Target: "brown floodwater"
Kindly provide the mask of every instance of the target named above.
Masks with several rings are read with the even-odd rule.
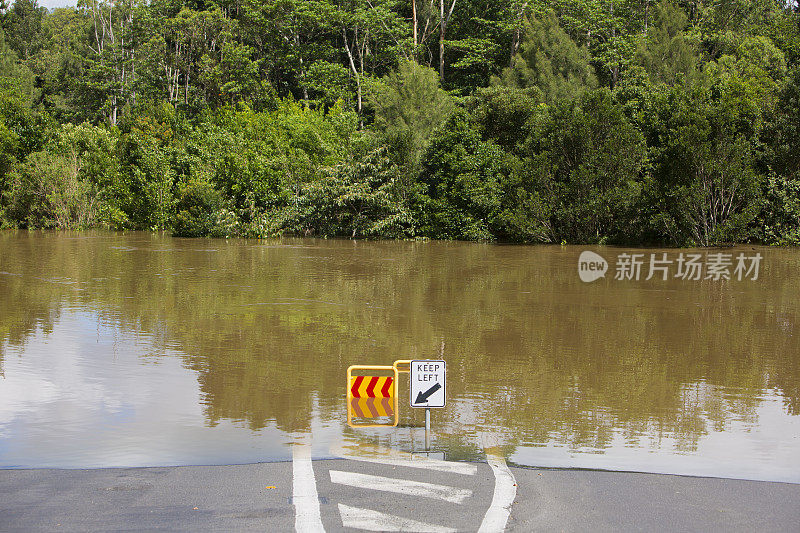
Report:
[[[353,429],[346,425],[345,375],[349,364],[389,364],[398,359],[445,359],[447,363],[447,406],[432,413],[432,448],[450,459],[480,459],[485,439],[498,443],[511,463],[536,466],[596,468],[800,482],[800,250],[748,246],[714,250],[639,249],[565,246],[519,246],[448,242],[375,242],[307,239],[243,240],[181,239],[150,233],[0,231],[0,467],[83,467],[239,463],[290,459],[292,441],[309,440],[317,457],[331,456],[341,445],[379,446],[405,450],[421,449],[423,412],[408,407],[407,377],[401,377],[401,423],[399,428]],[[589,249],[609,261],[607,275],[589,284],[579,279],[578,260]],[[640,279],[614,279],[625,254],[644,254]],[[680,254],[700,253],[701,280],[677,278]],[[726,254],[728,279],[705,279],[716,253]],[[665,280],[660,269],[647,281],[650,257],[668,260]],[[740,253],[752,264],[760,253],[759,272],[735,270]]]

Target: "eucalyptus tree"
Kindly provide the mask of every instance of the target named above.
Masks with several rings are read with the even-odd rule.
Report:
[[[503,68],[509,66],[518,49],[524,35],[525,21],[532,12],[532,3],[526,0],[503,0],[488,2],[477,0],[462,0],[458,5],[448,26],[447,47],[444,55],[447,62],[448,73],[446,87],[464,94],[471,94],[479,87],[486,87],[492,75],[499,75]]]
[[[81,100],[91,102],[110,124],[115,125],[119,117],[120,111],[125,105],[135,105],[136,99],[135,85],[136,81],[136,56],[138,42],[134,34],[134,16],[140,6],[140,0],[123,0],[117,1],[95,0],[79,0],[78,9],[83,16],[86,24],[86,38],[83,74],[77,88],[82,94]]]
[[[337,21],[340,26],[341,40],[346,57],[347,65],[356,85],[356,107],[358,114],[362,113],[364,104],[365,78],[383,75],[396,65],[397,59],[409,59],[412,51],[406,46],[407,26],[398,13],[396,0],[347,0],[343,2],[336,2]]]
[[[591,54],[591,59],[597,70],[597,74],[603,84],[615,88],[633,56],[638,42],[646,31],[651,15],[651,3],[646,0],[542,0],[543,9],[552,9],[558,17],[561,25],[571,38],[581,46],[586,46]]]
[[[312,65],[319,61],[339,63],[338,53],[340,49],[335,40],[341,33],[335,6],[326,0],[243,0],[240,17],[243,42],[253,47],[256,57],[262,60],[260,70],[264,78],[283,95],[290,94],[309,102],[309,74],[313,72]]]

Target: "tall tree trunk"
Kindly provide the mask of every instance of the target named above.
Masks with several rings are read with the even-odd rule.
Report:
[[[130,77],[132,90],[131,91],[131,103],[134,108],[136,104],[136,68],[135,70],[136,62],[136,58],[135,51],[131,50],[131,64]]]
[[[439,70],[441,81],[444,82],[444,69],[445,65],[444,48],[444,43],[446,31],[457,0],[453,0],[447,13],[445,13],[445,6],[444,4],[445,0],[440,0],[440,29],[439,52]]]
[[[445,31],[446,25],[444,17],[444,0],[440,0],[440,28],[439,51],[439,72],[442,83],[444,82],[444,43]]]
[[[356,67],[352,51],[347,34],[346,28],[342,27],[343,40],[346,53],[349,61],[350,67],[356,81],[357,87],[357,110],[361,125],[363,124],[361,119],[362,109],[362,79],[361,75],[363,72],[363,55],[362,53],[360,62],[361,66],[361,74]],[[354,47],[358,46],[356,41]]]
[[[616,45],[615,41],[616,37],[616,26],[614,18],[614,0],[611,0],[610,5],[610,10],[612,29],[612,45],[616,52]],[[616,87],[619,71],[619,66],[618,61],[611,68],[611,85],[610,89],[614,91],[615,85]],[[613,60],[617,61],[616,58]]]
[[[513,59],[520,46],[522,24],[523,24],[525,13],[528,3],[527,1],[521,5],[518,16],[516,22],[516,29],[512,40],[512,44],[510,52],[509,63],[509,67],[513,67]]]
[[[412,0],[412,7],[413,29],[413,34],[414,56],[418,45],[418,24],[417,15],[416,0]]]

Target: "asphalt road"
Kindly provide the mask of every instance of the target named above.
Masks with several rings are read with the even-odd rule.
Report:
[[[457,463],[381,454],[343,459],[310,461],[307,452],[299,451],[292,462],[223,466],[74,470],[0,470],[0,531],[353,531],[357,530],[466,531],[543,531],[800,531],[800,485],[791,484],[630,473],[512,468],[507,471],[504,463],[474,463]],[[513,501],[509,517],[503,498]]]

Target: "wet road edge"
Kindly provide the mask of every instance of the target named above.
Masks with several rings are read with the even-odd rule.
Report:
[[[107,531],[111,530],[230,531],[295,531],[296,522],[293,462],[279,462],[242,465],[88,469],[84,470],[38,469],[0,469],[0,531]],[[796,531],[800,518],[800,484],[603,471],[524,468],[510,466],[516,485],[516,492],[506,526],[506,531],[642,531]],[[317,495],[326,532],[347,530],[327,509],[335,509],[342,496],[334,485]],[[476,516],[483,516],[493,505],[492,491],[477,491],[472,503]],[[342,459],[312,461],[317,477],[333,468],[342,468],[353,462]],[[423,504],[413,514],[422,521],[448,518],[428,515]],[[393,494],[374,495],[392,505]],[[434,483],[439,473],[426,474]],[[478,465],[489,472],[485,462]]]

